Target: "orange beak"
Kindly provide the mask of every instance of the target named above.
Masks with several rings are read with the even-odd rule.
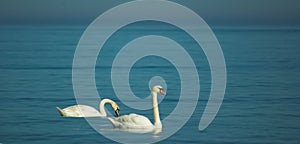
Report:
[[[118,107],[115,111],[115,117],[119,117],[120,115],[120,111]]]
[[[160,89],[160,94],[164,95],[165,96],[166,96],[166,92],[162,89]]]

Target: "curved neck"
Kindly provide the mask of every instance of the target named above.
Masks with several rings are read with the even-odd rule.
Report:
[[[103,99],[100,103],[99,107],[100,111],[100,115],[106,117],[104,116],[108,116],[107,115],[105,111],[104,106],[107,102],[108,103],[112,104],[112,100],[108,99]]]
[[[154,126],[159,127],[161,127],[161,123],[159,113],[157,98],[157,92],[153,92],[152,90],[152,95],[153,109],[154,122]]]

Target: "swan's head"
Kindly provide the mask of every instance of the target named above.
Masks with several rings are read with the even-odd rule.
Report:
[[[118,105],[114,102],[112,103],[111,104],[111,105],[115,113],[115,116],[118,117],[119,117],[120,113],[120,110]]]
[[[158,85],[157,85],[153,87],[152,90],[154,92],[159,93],[165,96],[166,94],[166,93],[162,86]]]

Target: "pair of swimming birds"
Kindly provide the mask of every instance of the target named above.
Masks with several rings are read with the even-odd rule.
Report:
[[[157,85],[153,87],[152,88],[152,92],[151,90],[153,108],[154,124],[152,124],[150,120],[147,117],[140,115],[132,113],[128,115],[124,115],[120,116],[120,109],[118,105],[113,101],[109,99],[103,99],[100,103],[99,107],[100,111],[99,111],[92,107],[85,105],[76,105],[61,109],[58,107],[56,107],[58,111],[62,116],[69,117],[98,117],[98,116],[106,118],[111,121],[114,127],[118,128],[127,129],[156,129],[156,128],[160,129],[162,128],[162,124],[160,118],[157,99],[157,94],[159,93],[163,95],[167,95],[162,86]],[[110,104],[113,109],[115,113],[115,117],[106,117],[107,115],[105,111],[104,106],[106,103]]]

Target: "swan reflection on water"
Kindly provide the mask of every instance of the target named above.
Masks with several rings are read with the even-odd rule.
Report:
[[[147,133],[151,133],[156,135],[157,134],[161,133],[162,132],[162,128],[148,129],[128,129],[114,128],[114,130],[116,130],[132,133],[143,134]]]
[[[129,129],[113,128],[110,122],[104,119],[101,119],[104,121],[99,122],[99,117],[97,124],[92,127],[100,134],[110,139],[121,143],[126,141],[126,143],[135,143],[140,142],[146,140],[144,143],[150,143],[146,141],[155,141],[160,139],[165,135],[163,130],[159,128],[160,129]]]

